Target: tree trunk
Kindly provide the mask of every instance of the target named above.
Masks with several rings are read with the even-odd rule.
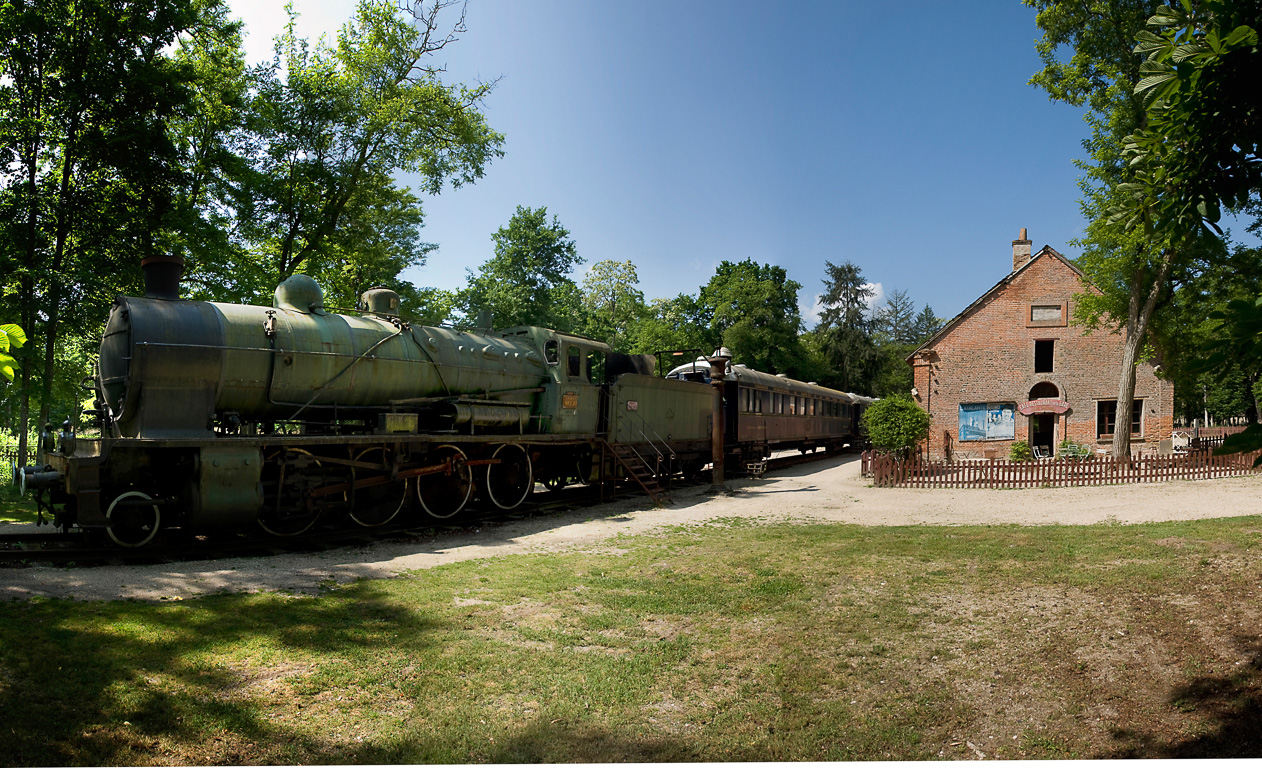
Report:
[[[1143,264],[1135,270],[1131,281],[1126,333],[1122,359],[1116,408],[1112,452],[1115,457],[1129,460],[1130,455],[1131,419],[1135,388],[1138,357],[1155,306],[1168,278],[1173,258],[1173,251],[1168,248],[1162,252],[1157,274],[1144,299],[1143,294],[1146,268]]]

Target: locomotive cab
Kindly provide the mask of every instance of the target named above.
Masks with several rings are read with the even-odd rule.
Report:
[[[505,336],[525,336],[542,352],[547,374],[533,414],[539,420],[539,432],[554,434],[594,434],[601,425],[601,394],[606,381],[606,367],[611,348],[602,342],[580,336],[564,334],[541,327],[522,326],[503,331]]]

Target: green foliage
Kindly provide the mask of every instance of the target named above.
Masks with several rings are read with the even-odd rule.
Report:
[[[465,323],[474,320],[481,309],[493,311],[495,327],[505,328],[521,325],[537,325],[564,331],[579,331],[583,323],[580,293],[569,275],[582,260],[568,231],[555,215],[548,222],[546,206],[535,209],[519,206],[508,224],[492,235],[495,255],[481,266],[479,274],[469,273],[468,286],[457,295],[457,306],[465,315]]]
[[[633,332],[632,354],[652,354],[666,350],[698,349],[707,354],[715,347],[704,311],[695,297],[687,294],[680,294],[675,297],[654,299],[646,308],[644,317],[636,325]]]
[[[1090,455],[1090,451],[1089,446],[1077,442],[1070,438],[1064,438],[1057,447],[1057,456],[1086,456]]]
[[[738,263],[723,261],[712,278],[700,291],[698,302],[708,319],[714,346],[727,346],[733,354],[733,362],[744,364],[763,372],[796,375],[804,355],[799,338],[802,324],[796,296],[801,284],[789,279],[783,267],[767,264],[760,265],[748,259]]]
[[[829,383],[842,391],[872,393],[874,376],[879,364],[879,354],[870,333],[871,325],[866,316],[867,306],[874,294],[873,289],[865,282],[860,270],[849,261],[839,266],[826,260],[825,293],[820,297],[823,308],[820,323],[815,330],[823,352],[834,373]]]
[[[633,329],[646,312],[643,293],[635,287],[639,282],[635,265],[630,261],[618,262],[611,260],[603,260],[592,265],[582,283],[582,304],[588,316],[587,335],[603,340],[616,350],[625,352],[631,348]]]
[[[5,275],[0,310],[28,331],[32,342],[21,349],[15,425],[25,441],[32,401],[37,402],[40,421],[48,417],[53,393],[69,379],[76,382],[88,369],[66,372],[57,357],[65,337],[98,324],[117,293],[132,293],[139,282],[139,259],[169,251],[173,232],[179,231],[183,221],[176,201],[185,177],[184,158],[167,128],[168,120],[191,109],[196,70],[166,54],[181,36],[197,26],[201,13],[214,2],[143,0],[123,8],[107,0],[46,0],[7,5],[0,14],[0,151],[5,155],[0,186],[0,274]]]
[[[412,173],[424,192],[437,195],[448,182],[457,187],[481,177],[488,162],[502,154],[503,136],[491,130],[477,108],[492,86],[451,86],[440,82],[441,69],[428,61],[463,31],[463,17],[444,35],[439,18],[443,2],[413,20],[389,0],[363,0],[332,46],[321,40],[314,46],[295,36],[293,6],[285,33],[277,38],[274,62],[253,73],[253,92],[247,123],[254,149],[241,187],[245,200],[237,221],[250,259],[263,267],[254,273],[256,301],[266,297],[277,283],[300,269],[345,294],[342,302],[377,283],[394,281],[401,270],[420,265],[433,246],[419,241],[420,199],[396,183],[396,173]]]
[[[907,393],[898,393],[874,402],[864,412],[862,419],[870,441],[878,449],[888,452],[908,452],[929,437],[930,418],[927,412],[920,408]]]
[[[27,339],[24,331],[16,324],[2,324],[0,328],[0,372],[9,382],[13,381],[17,361],[10,353],[14,350],[20,348],[26,343]]]
[[[1262,5],[1248,0],[1186,0],[1159,8],[1147,23],[1157,31],[1139,30],[1134,52],[1145,56],[1141,69],[1144,76],[1134,87],[1134,93],[1147,99],[1147,123],[1126,138],[1125,150],[1135,177],[1119,188],[1127,197],[1113,213],[1116,220],[1179,240],[1195,237],[1202,229],[1222,234],[1218,224],[1221,206],[1240,208],[1246,205],[1262,185],[1262,100],[1258,99],[1257,84],[1262,78],[1262,51],[1259,47],[1258,29],[1262,22]]]
[[[1030,461],[1033,457],[1033,452],[1029,443],[1025,441],[1016,441],[1011,444],[1009,452],[1009,459],[1014,462],[1021,462]]]
[[[1086,118],[1093,135],[1082,143],[1090,158],[1077,164],[1087,173],[1081,181],[1083,211],[1088,219],[1087,237],[1074,242],[1084,250],[1078,265],[1104,296],[1093,296],[1090,291],[1075,297],[1088,327],[1103,325],[1124,329],[1125,337],[1118,386],[1118,423],[1113,448],[1115,455],[1129,455],[1129,420],[1135,380],[1135,367],[1154,316],[1168,297],[1171,281],[1184,272],[1191,257],[1187,250],[1160,233],[1137,231],[1122,224],[1110,213],[1126,194],[1127,185],[1134,181],[1135,171],[1123,155],[1127,137],[1143,125],[1146,117],[1143,101],[1134,91],[1143,76],[1140,59],[1133,50],[1132,42],[1159,5],[1151,0],[1024,0],[1039,11],[1035,21],[1044,33],[1036,47],[1044,66],[1030,81],[1055,100],[1089,108]],[[1068,60],[1064,54],[1066,48],[1073,50]]]

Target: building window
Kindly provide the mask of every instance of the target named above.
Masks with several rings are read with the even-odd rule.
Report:
[[[1099,439],[1112,438],[1115,432],[1117,400],[1102,400],[1097,402],[1097,435]],[[1131,435],[1137,437],[1143,435],[1142,426],[1143,400],[1137,398],[1133,400],[1131,418]]]
[[[1054,354],[1055,340],[1036,340],[1034,344],[1034,373],[1052,373],[1054,364]]]
[[[1067,302],[1054,303],[1045,301],[1041,303],[1032,303],[1028,305],[1027,327],[1063,327],[1067,325]]]

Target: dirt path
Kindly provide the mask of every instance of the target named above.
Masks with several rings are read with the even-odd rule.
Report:
[[[493,526],[469,533],[416,542],[387,542],[320,553],[171,564],[70,569],[45,566],[0,570],[0,600],[41,596],[93,600],[131,599],[154,600],[184,599],[219,592],[282,591],[313,595],[328,580],[344,583],[363,578],[387,578],[405,572],[468,559],[599,545],[613,535],[648,533],[666,526],[703,524],[716,518],[741,517],[771,522],[812,521],[883,526],[993,524],[1048,525],[1080,525],[1104,522],[1133,523],[1262,514],[1262,476],[1108,487],[1023,490],[943,490],[875,489],[859,476],[858,457],[848,456],[805,465],[755,480],[733,482],[734,495],[715,497],[698,488],[675,492],[673,507],[654,509],[646,500],[634,499],[576,511]]]

